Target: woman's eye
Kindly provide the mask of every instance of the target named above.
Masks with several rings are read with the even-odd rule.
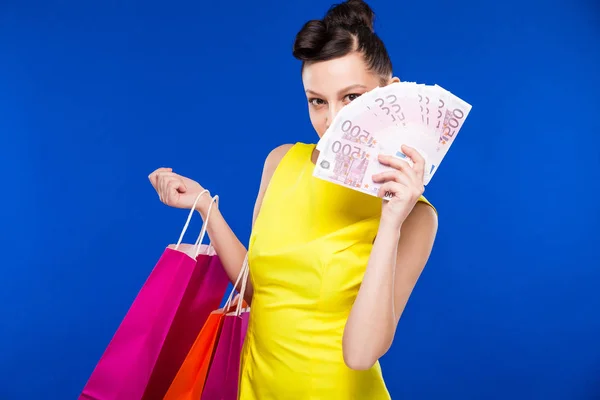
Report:
[[[309,103],[314,106],[319,106],[325,104],[324,100],[317,98],[311,98],[313,99],[309,99]]]
[[[360,94],[350,94],[346,96],[349,101],[353,101],[357,98],[360,97]]]

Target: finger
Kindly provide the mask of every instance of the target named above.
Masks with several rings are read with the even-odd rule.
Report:
[[[157,182],[157,186],[158,186],[157,190],[160,198],[162,202],[166,204],[168,195],[168,185],[172,178],[173,179],[170,172],[160,172],[158,175]]]
[[[380,163],[387,166],[391,167],[404,173],[409,176],[415,183],[418,179],[418,175],[417,177],[416,172],[410,165],[407,161],[401,159],[394,156],[380,154],[378,158]]]
[[[401,198],[405,196],[409,189],[404,185],[400,183],[393,181],[388,181],[380,187],[378,193],[378,197],[389,199],[394,197]]]
[[[396,170],[389,170],[377,174],[373,174],[372,178],[375,183],[384,183],[388,181],[394,181],[408,186],[408,185],[412,184],[412,179],[406,174],[404,170],[400,171]]]
[[[420,178],[420,183],[422,183],[424,175],[425,167],[425,160],[421,154],[417,150],[412,147],[406,145],[402,145],[402,151],[413,161],[413,165],[412,169],[416,172],[416,177]]]
[[[178,179],[171,173],[162,173],[159,179],[160,185],[160,195],[162,199],[165,204],[172,204],[173,191],[178,194],[176,189],[177,185],[173,183]]]
[[[151,184],[154,188],[156,188],[157,180],[157,175],[156,171],[153,171],[148,177],[149,180]]]
[[[165,204],[171,206],[175,205],[178,203],[179,197],[180,195],[178,191],[174,189],[168,189],[168,190],[165,196]]]
[[[179,199],[180,195],[185,187],[183,183],[180,179],[175,178],[171,178],[166,186],[166,199],[168,205],[173,205],[177,203]]]
[[[171,172],[173,170],[170,168],[159,168],[151,173],[148,177],[152,185],[155,189],[157,189],[158,183],[159,178],[162,174]]]
[[[178,192],[179,193],[185,193],[186,189],[187,189],[182,179],[176,176],[168,177],[167,190],[170,190],[168,191],[174,190]]]
[[[163,172],[172,172],[172,168],[164,167],[160,168],[159,168],[152,172],[148,177],[151,183],[154,187],[156,187],[158,175]]]

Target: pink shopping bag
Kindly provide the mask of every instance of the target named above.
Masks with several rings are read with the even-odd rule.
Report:
[[[190,212],[177,244],[167,247],[131,306],[90,377],[80,396],[79,400],[137,400],[162,399],[210,312],[218,308],[228,284],[228,278],[212,248],[201,244],[206,232],[208,215],[196,244],[186,245],[181,243],[194,211],[195,205]],[[195,202],[208,191],[204,191]]]
[[[237,400],[238,392],[240,357],[247,330],[249,315],[249,308],[242,308],[244,295],[248,274],[248,265],[246,259],[242,270],[243,276],[242,284],[240,290],[240,298],[236,310],[225,315],[222,328],[218,339],[218,343],[212,361],[210,365],[208,374],[202,394],[201,400]]]

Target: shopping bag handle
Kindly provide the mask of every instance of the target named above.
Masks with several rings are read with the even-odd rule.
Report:
[[[241,286],[239,291],[240,295],[240,299],[238,300],[235,315],[238,316],[242,313],[242,305],[244,302],[244,296],[246,288],[249,271],[248,254],[246,253],[241,270],[240,271],[228,298],[223,307],[223,310],[227,311],[231,307],[231,303],[235,292],[237,287],[241,279]]]
[[[240,299],[243,301],[238,301],[238,302],[235,315],[239,316],[243,310],[242,306],[244,302],[244,297],[247,285],[247,281],[249,273],[249,271],[248,254],[247,253],[244,260],[244,264],[245,268],[243,266],[244,272],[244,274],[240,290]]]
[[[183,228],[178,241],[175,247],[175,250],[178,250],[183,240],[185,234],[188,228],[193,214],[196,209],[197,204],[201,197],[206,194],[211,194],[208,190],[204,189],[196,198],[193,204],[189,213],[185,224]],[[204,221],[201,231],[194,245],[195,249],[196,249],[195,253],[194,258],[196,258],[200,252],[201,244],[204,239],[207,229],[208,220],[213,204],[218,201],[219,198],[216,194],[212,199],[211,205],[209,207],[207,214],[206,221]]]
[[[205,189],[197,196],[191,208],[189,213],[185,224],[183,228],[178,241],[175,247],[177,251],[182,241],[187,230],[193,214],[196,208],[198,202],[203,195],[208,193],[210,195],[209,191]]]
[[[201,231],[195,244],[196,250],[195,254],[195,258],[199,255],[202,243],[207,232],[209,219],[211,211],[212,208],[214,204],[218,204],[219,200],[219,196],[215,195],[212,199],[211,203],[207,211],[206,219],[205,220],[202,227]],[[211,246],[209,242],[209,247]]]

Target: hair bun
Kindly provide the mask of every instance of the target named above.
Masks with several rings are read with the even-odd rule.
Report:
[[[293,53],[294,57],[302,60],[306,60],[316,56],[322,49],[330,38],[325,24],[320,20],[311,20],[306,23],[297,35],[294,45]]]
[[[392,75],[392,64],[384,44],[373,29],[375,14],[369,5],[361,0],[346,0],[345,2],[331,6],[322,20],[312,20],[305,23],[296,36],[293,47],[293,56],[302,61],[302,69],[308,63],[331,60],[345,56],[353,52],[361,54],[364,60],[367,70],[379,75],[383,86],[388,83]]]
[[[324,24],[329,28],[340,27],[345,28],[351,31],[356,31],[360,28],[367,28],[373,32],[375,15],[370,6],[362,0],[348,0],[343,3],[333,5],[328,11],[323,20]]]

